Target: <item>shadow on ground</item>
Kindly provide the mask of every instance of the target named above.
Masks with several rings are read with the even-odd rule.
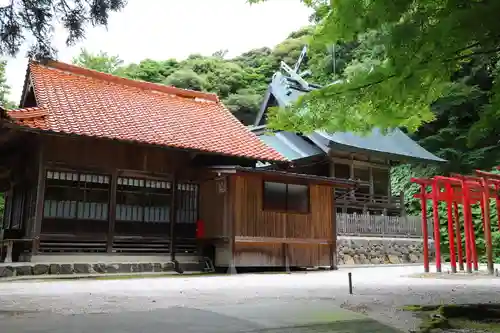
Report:
[[[333,323],[291,327],[263,329],[254,331],[247,331],[247,332],[265,333],[263,332],[272,333],[344,333],[400,333],[400,331],[371,319],[364,320],[358,320],[340,321]]]
[[[319,322],[290,325],[292,317],[285,321],[267,317],[263,312],[260,318],[250,315],[251,318],[246,318],[245,313],[240,313],[236,316],[188,307],[173,307],[164,309],[136,312],[69,314],[38,313],[38,315],[31,313],[2,319],[2,331],[9,332],[40,333],[85,333],[89,332],[124,333],[146,332],[151,333],[177,332],[196,333],[233,333],[237,332],[258,333],[306,333],[310,332],[319,333],[366,333],[395,333],[399,331],[368,318],[347,318],[343,320],[336,319],[330,323],[325,320]]]

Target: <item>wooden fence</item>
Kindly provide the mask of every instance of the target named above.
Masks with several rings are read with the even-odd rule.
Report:
[[[337,213],[336,216],[337,235],[364,236],[395,237],[422,238],[421,216],[407,216],[403,217],[395,216],[385,216],[365,214],[357,214]],[[432,220],[428,219],[429,238],[432,238]]]

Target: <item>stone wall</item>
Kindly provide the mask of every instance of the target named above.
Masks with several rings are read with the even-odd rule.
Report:
[[[339,266],[344,265],[363,265],[372,264],[376,265],[385,264],[394,264],[419,263],[423,262],[423,239],[400,238],[364,237],[339,236],[337,240],[337,263]],[[429,240],[429,253],[432,259],[434,256],[433,240]]]
[[[150,273],[171,272],[175,271],[173,262],[159,263],[76,263],[72,264],[68,263],[60,264],[55,263],[51,264],[47,263],[16,263],[8,264],[6,263],[0,264],[0,278],[7,278],[21,276],[65,275],[82,274],[87,275],[110,274],[145,273]],[[203,271],[203,265],[198,263],[179,263],[179,268],[183,271]]]

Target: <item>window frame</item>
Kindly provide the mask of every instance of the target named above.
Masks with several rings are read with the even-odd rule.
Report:
[[[310,214],[311,210],[310,185],[298,182],[286,182],[278,180],[268,179],[264,179],[261,184],[262,188],[262,194],[261,207],[262,211],[274,212],[292,214],[298,214],[305,215]],[[274,183],[281,184],[285,185],[285,193],[284,191],[285,199],[285,209],[278,209],[266,208],[266,183]],[[296,209],[292,209],[288,207],[289,196],[288,193],[289,185],[294,185],[305,186],[307,190],[307,194],[306,199],[307,197],[306,207],[307,207],[305,211]]]
[[[196,182],[185,181],[187,182],[183,182],[177,183],[176,196],[176,223],[183,224],[195,224],[200,217],[200,185]],[[194,219],[191,221],[184,221],[179,217],[184,216],[181,214],[186,214]],[[182,206],[187,203],[190,209],[185,209],[187,208]],[[186,192],[190,194],[186,195]],[[188,198],[188,200],[184,199]]]
[[[109,203],[111,196],[112,189],[111,187],[112,175],[108,173],[75,169],[66,169],[54,167],[44,169],[44,193],[43,202],[42,219],[47,220],[81,221],[94,221],[109,222]],[[78,199],[74,200],[75,206],[74,216],[68,216],[64,217],[58,216],[48,216],[46,210],[46,205],[48,201],[64,202],[63,201],[48,199],[47,191],[55,188],[69,189],[71,191],[76,191],[76,195]],[[80,211],[79,206],[80,203],[84,204],[88,202],[85,198],[87,192],[93,192],[91,191],[106,193],[107,198],[107,202],[97,202],[105,205],[106,209],[105,218],[84,218],[79,216]],[[60,180],[76,182],[77,186],[60,185],[50,184],[50,180]],[[82,187],[82,184],[106,184],[106,186],[102,188],[89,188],[85,186]],[[95,177],[103,179],[103,181],[93,181],[92,177]],[[87,177],[91,177],[91,181],[87,181]],[[71,179],[66,178],[70,175]],[[79,196],[83,195],[84,199]],[[64,177],[60,176],[64,174]]]
[[[116,212],[115,223],[129,223],[152,224],[167,224],[171,223],[170,219],[171,215],[171,201],[173,189],[173,185],[172,180],[153,177],[145,177],[141,175],[135,175],[131,176],[127,175],[118,175],[117,180],[116,179],[117,185],[115,190],[117,199],[115,205]],[[132,205],[119,203],[119,195],[133,194],[139,196],[140,200],[140,205],[136,205],[141,208],[141,220],[123,219],[119,215],[118,208],[120,206],[128,207]],[[153,206],[148,205],[150,195],[157,195],[169,199],[164,202],[168,203],[168,209],[164,220],[152,221],[150,216],[146,209]],[[122,189],[121,186],[130,186],[131,188]],[[159,193],[149,189],[160,189]],[[160,191],[163,189],[167,190],[164,192]],[[135,184],[128,184],[131,182]]]

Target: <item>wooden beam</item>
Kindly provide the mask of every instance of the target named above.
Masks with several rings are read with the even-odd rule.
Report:
[[[304,245],[311,244],[325,245],[329,245],[333,243],[333,241],[328,239],[321,239],[299,238],[291,238],[269,237],[255,237],[239,236],[235,236],[234,239],[235,243],[251,243],[274,244],[284,244],[282,243],[291,244],[300,244]]]
[[[45,191],[46,171],[45,166],[45,145],[43,140],[39,140],[39,144],[38,167],[38,173],[37,192],[36,197],[35,216],[32,233],[34,241],[33,240],[32,254],[37,255],[39,248],[39,240],[41,232],[42,223],[43,217],[44,197]]]
[[[113,249],[113,245],[114,235],[116,220],[116,209],[117,187],[118,172],[116,169],[111,175],[110,193],[109,200],[108,219],[108,223],[107,246],[107,252],[112,254]]]
[[[350,159],[340,157],[332,156],[331,159],[334,163],[335,162],[342,164],[358,166],[369,166],[381,169],[389,169],[390,167],[391,166],[385,164],[374,162],[366,161],[362,161],[354,159],[354,155],[350,155]]]

